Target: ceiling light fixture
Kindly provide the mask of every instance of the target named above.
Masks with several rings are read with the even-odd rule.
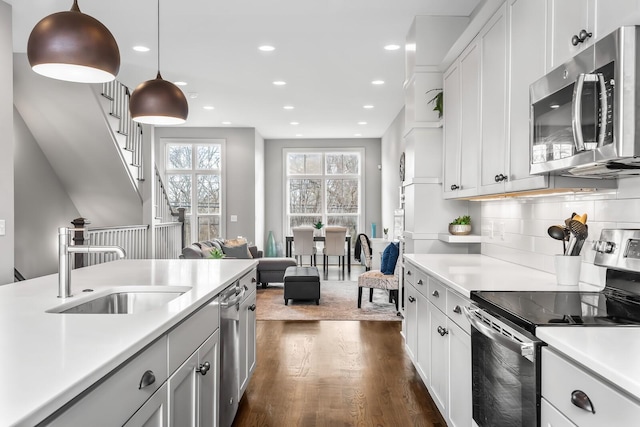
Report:
[[[222,124],[225,125],[231,125],[232,123],[228,121],[223,121]]]
[[[286,82],[284,81],[274,81],[273,84],[277,86],[282,86],[286,85]]]
[[[133,50],[139,52],[146,52],[150,51],[150,48],[146,47],[147,46],[138,45],[133,47]]]
[[[283,109],[288,110],[292,110],[296,107],[289,105],[285,105],[283,108]]]
[[[382,80],[373,80],[371,83],[374,85],[383,85],[385,82]]]
[[[389,51],[393,51],[401,49],[400,48],[400,46],[395,44],[390,44],[385,46],[384,45],[384,49]]]
[[[372,105],[364,105],[363,108],[366,109],[372,109],[375,107]]]
[[[162,79],[160,72],[160,0],[158,0],[157,5],[157,75],[155,79],[146,81],[138,85],[131,95],[129,106],[132,118],[136,122],[155,125],[173,125],[185,123],[188,115],[188,103],[184,94],[175,84]]]
[[[270,52],[275,50],[275,47],[268,45],[263,45],[258,47],[259,50],[265,52]]]
[[[294,122],[290,122],[290,124],[295,126],[299,125],[299,122],[292,121]]]
[[[181,81],[178,81],[174,82],[175,85],[180,86],[186,86],[187,84],[187,82]]]
[[[358,122],[358,125],[365,125],[368,123],[365,121],[362,121]]]
[[[110,31],[100,22],[94,18],[81,12],[76,1],[74,0],[71,10],[52,14],[47,16],[38,22],[33,29],[28,39],[27,54],[30,65],[35,72],[44,76],[61,80],[85,83],[101,83],[114,80],[120,68],[120,52],[115,39]]]
[[[205,105],[203,108],[206,110],[213,110],[214,108],[214,107],[209,105]]]

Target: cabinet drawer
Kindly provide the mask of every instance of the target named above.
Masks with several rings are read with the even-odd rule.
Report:
[[[412,264],[407,262],[405,265],[404,274],[404,278],[405,282],[412,284],[410,285],[415,285],[416,278],[415,280],[415,278],[418,271],[418,269]]]
[[[244,286],[249,292],[254,291],[257,289],[257,271],[258,270],[254,269],[242,277],[239,281],[240,282],[240,286]]]
[[[611,386],[580,367],[575,365],[549,348],[542,348],[542,395],[546,400],[574,423],[582,427],[621,426],[637,425],[637,421],[640,417],[640,403],[631,399]],[[572,403],[572,395],[577,395],[578,391],[587,396],[595,413],[578,407]]]
[[[168,335],[169,367],[169,374],[173,373],[219,326],[219,306],[216,299],[214,299],[202,307],[172,330]]]
[[[167,345],[166,336],[163,337],[134,357],[103,380],[99,382],[84,396],[66,411],[52,421],[50,425],[63,427],[77,425],[108,426],[123,425],[154,393],[167,379]],[[146,371],[152,371],[155,381],[149,385],[140,389],[141,380]]]
[[[428,278],[428,294],[426,295],[429,301],[431,302],[439,309],[444,313],[446,312],[447,286],[446,288],[443,284],[432,278]]]
[[[543,398],[541,400],[541,414],[540,425],[544,427],[576,427],[576,426]]]
[[[461,308],[470,305],[471,301],[454,291],[447,289],[446,310],[445,314],[459,326],[468,334],[471,334],[471,327]]]

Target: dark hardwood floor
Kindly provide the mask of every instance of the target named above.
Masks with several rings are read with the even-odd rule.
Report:
[[[442,427],[446,425],[404,350],[404,343],[400,334],[401,322],[360,321],[259,321],[257,327],[257,367],[240,405],[233,426],[269,426],[273,427],[292,426],[312,427],[317,426],[425,426]]]

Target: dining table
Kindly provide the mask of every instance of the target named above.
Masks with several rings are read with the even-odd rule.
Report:
[[[347,269],[350,274],[351,270],[351,236],[346,234],[345,239],[347,248],[346,253],[346,259]],[[294,240],[293,236],[286,236],[286,257],[292,257],[292,245]],[[314,242],[325,242],[325,236],[314,236]]]

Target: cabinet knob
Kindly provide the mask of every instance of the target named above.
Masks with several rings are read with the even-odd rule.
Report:
[[[452,191],[454,191],[460,189],[460,187],[458,185],[454,184],[452,185],[450,186],[452,187],[450,187]]]
[[[200,365],[198,369],[195,370],[200,373],[202,376],[206,375],[209,370],[210,370],[211,366],[209,362],[204,362],[204,363]]]
[[[495,182],[500,182],[505,181],[509,178],[503,174],[499,174],[494,177]]]
[[[415,302],[415,298],[411,296],[409,296],[408,299],[410,303],[411,303]]]
[[[453,308],[453,312],[457,314],[461,314],[462,312],[462,311],[459,305],[456,305],[454,309]]]
[[[437,331],[440,335],[444,337],[448,332],[445,327],[439,326],[438,325]]]
[[[419,279],[417,283],[419,285],[423,285],[423,280],[421,279]]]
[[[432,293],[432,297],[433,296],[437,298],[439,297],[439,293],[438,290],[434,290]]]
[[[257,281],[255,277],[252,277],[251,279],[251,283],[256,283]]]
[[[584,29],[582,29],[578,35],[573,35],[571,41],[571,42],[573,46],[577,46],[578,44],[582,43],[587,39],[591,37],[592,37],[592,33]]]
[[[407,270],[407,275],[409,276],[413,275],[412,274],[410,270]]]
[[[571,401],[575,406],[591,413],[595,414],[595,410],[587,394],[580,390],[574,390],[571,395]]]
[[[142,376],[140,380],[139,386],[139,390],[146,387],[155,383],[156,379],[154,374],[152,370],[147,370]]]
[[[248,309],[251,311],[255,311],[256,309],[256,304],[252,304]]]

